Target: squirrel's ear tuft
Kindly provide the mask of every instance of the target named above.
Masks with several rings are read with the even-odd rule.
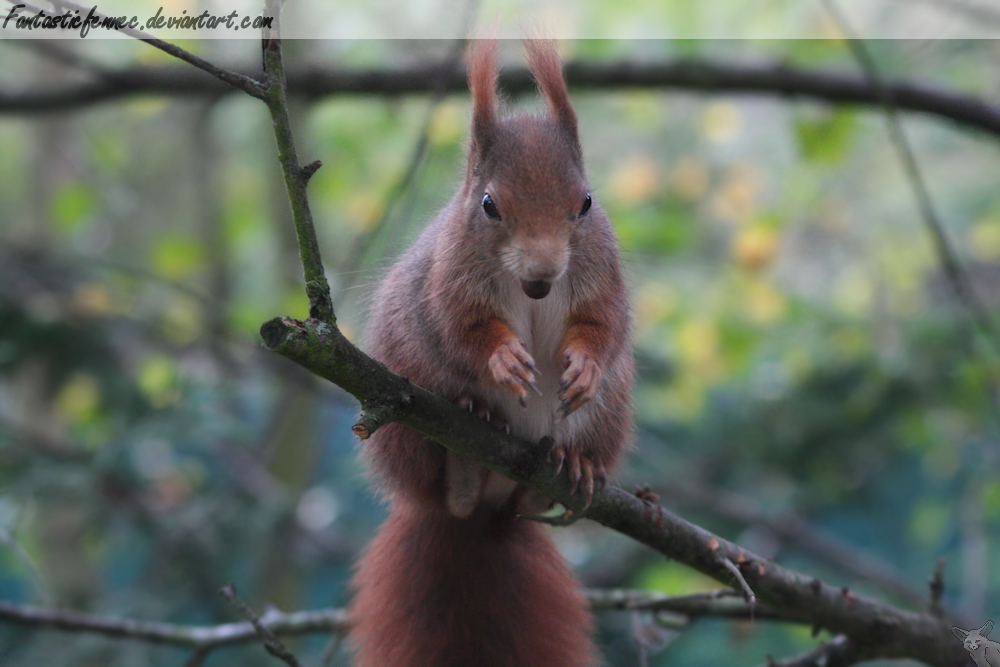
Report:
[[[497,112],[497,41],[493,39],[469,40],[467,53],[468,65],[468,81],[473,100],[472,137],[472,152],[480,154],[486,150],[495,131]]]
[[[991,631],[993,627],[993,623],[992,620],[988,620],[979,630],[979,634],[985,638]]]
[[[553,40],[531,39],[525,41],[530,69],[548,103],[551,112],[554,118],[578,145],[577,118],[571,104],[563,75],[557,44]]]
[[[964,641],[969,633],[965,630],[954,625],[951,629],[952,633],[959,639]]]

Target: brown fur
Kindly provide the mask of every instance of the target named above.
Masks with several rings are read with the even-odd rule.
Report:
[[[582,162],[576,124],[553,43],[528,42],[529,61],[552,115],[500,119],[496,110],[496,46],[491,42],[475,44],[468,58],[474,109],[466,179],[459,191],[388,274],[376,294],[371,325],[370,351],[390,368],[429,390],[509,426],[511,434],[536,443],[543,434],[555,437],[557,455],[587,498],[630,445],[632,432],[630,314],[613,228],[596,200],[587,216],[579,216],[589,190]],[[589,615],[572,576],[540,527],[516,518],[521,493],[510,482],[461,459],[408,427],[392,424],[378,430],[366,443],[366,455],[392,507],[391,516],[360,564],[354,580],[353,639],[358,667],[561,666],[587,667],[594,664]],[[550,283],[552,292],[542,299],[531,299],[522,280]],[[483,210],[484,193],[490,193],[502,220],[491,219]]]
[[[359,588],[352,607],[352,640],[358,649],[355,667],[581,667],[595,663],[590,636],[592,623],[573,576],[539,526],[507,515],[481,511],[467,519],[456,519],[444,512],[397,503],[359,568],[354,583]]]

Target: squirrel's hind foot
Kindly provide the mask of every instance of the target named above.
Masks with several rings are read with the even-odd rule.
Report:
[[[560,473],[565,465],[569,479],[572,485],[572,493],[580,493],[585,500],[584,509],[588,508],[592,501],[594,492],[602,489],[606,484],[607,470],[601,462],[581,455],[577,452],[567,451],[566,447],[555,445],[550,455],[552,460],[557,466],[556,475]]]

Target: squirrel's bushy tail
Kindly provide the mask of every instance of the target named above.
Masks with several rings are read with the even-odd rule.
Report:
[[[480,510],[468,519],[456,519],[443,510],[397,503],[361,562],[353,579],[354,597],[351,608],[351,642],[356,652],[355,667],[593,667],[596,653],[591,640],[592,619],[574,576],[545,533],[543,527],[505,512]]]

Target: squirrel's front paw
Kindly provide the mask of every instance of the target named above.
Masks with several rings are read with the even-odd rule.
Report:
[[[603,375],[602,370],[591,356],[583,350],[571,348],[566,351],[563,356],[563,362],[566,369],[561,378],[560,390],[558,395],[562,402],[562,416],[567,416],[595,397]]]
[[[507,387],[517,394],[523,406],[527,397],[529,388],[540,395],[536,382],[537,369],[532,358],[521,341],[512,337],[500,345],[493,353],[489,360],[488,365],[494,380],[499,384]]]
[[[579,452],[569,451],[563,446],[555,445],[551,451],[551,460],[557,464],[556,475],[560,473],[565,463],[569,479],[572,484],[572,493],[580,492],[583,496],[585,501],[584,510],[590,506],[595,490],[599,490],[605,486],[607,472],[605,467],[601,461],[583,456]]]

